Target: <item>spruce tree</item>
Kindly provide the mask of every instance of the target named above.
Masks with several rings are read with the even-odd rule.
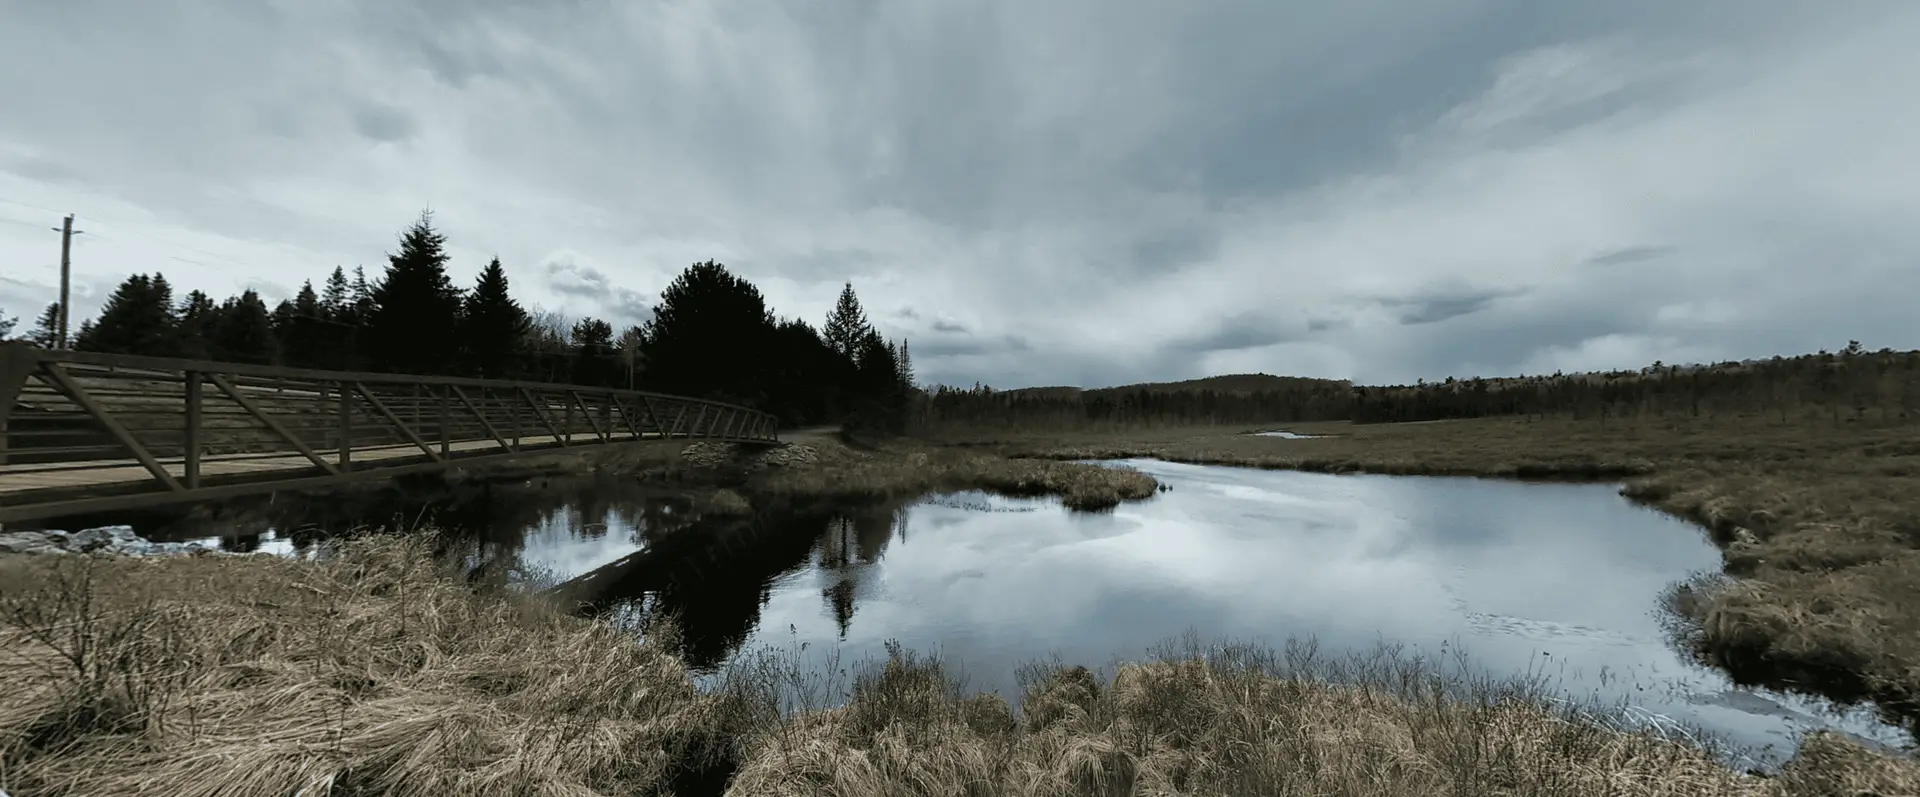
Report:
[[[907,340],[901,339],[897,354],[898,380],[906,390],[911,391],[915,388],[916,377],[912,364]]]
[[[39,347],[51,349],[56,345],[58,333],[58,319],[60,306],[60,302],[53,302],[48,305],[36,321],[33,329],[26,334],[23,339]]]
[[[363,323],[370,313],[374,302],[372,288],[365,275],[364,266],[356,266],[348,292],[350,305],[352,309],[353,323]]]
[[[327,279],[320,297],[321,316],[329,321],[346,322],[348,312],[352,305],[349,282],[342,267],[336,266]]]
[[[850,392],[854,403],[846,424],[851,428],[891,432],[899,431],[903,401],[905,392],[901,385],[898,361],[893,346],[871,328],[859,341]]]
[[[16,317],[7,316],[4,312],[0,312],[0,340],[3,340],[11,334],[18,322]]]
[[[652,318],[646,324],[642,351],[647,360],[650,389],[757,404],[763,401],[769,372],[773,319],[758,288],[713,260],[691,265],[666,288]]]
[[[183,356],[194,359],[213,359],[214,346],[211,339],[213,327],[220,312],[219,307],[203,292],[197,289],[189,292],[180,305],[177,312],[180,345]]]
[[[466,295],[461,321],[460,340],[469,370],[476,375],[492,378],[502,378],[520,374],[531,322],[528,313],[510,296],[508,279],[499,260],[496,256],[482,270],[472,291]]]
[[[295,313],[302,316],[311,317],[320,317],[321,313],[318,296],[310,280],[306,280],[303,284],[293,301]]]
[[[372,308],[364,324],[367,352],[376,368],[391,372],[417,374],[447,373],[459,357],[458,325],[461,307],[461,293],[451,282],[447,273],[446,238],[434,229],[430,212],[423,212],[416,222],[402,234],[399,251],[389,256],[389,267],[371,293]]]
[[[211,330],[210,343],[218,358],[224,361],[257,364],[272,364],[278,360],[278,346],[274,331],[273,314],[255,291],[247,289],[240,296],[227,299],[222,305]],[[287,304],[288,313],[293,308]]]
[[[846,282],[835,306],[821,331],[821,335],[830,348],[839,353],[850,362],[854,360],[870,326],[850,282]]]
[[[161,274],[137,274],[129,276],[108,299],[99,316],[76,337],[74,346],[78,350],[154,356],[173,356],[179,354],[177,320],[173,312],[170,287]]]
[[[276,335],[284,335],[291,327],[296,313],[293,301],[284,299],[275,305],[270,314],[270,319]]]
[[[572,374],[575,384],[610,386],[614,380],[615,371],[613,330],[610,323],[587,316],[573,326],[571,333],[573,364]]]

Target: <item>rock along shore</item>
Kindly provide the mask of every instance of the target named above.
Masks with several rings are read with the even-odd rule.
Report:
[[[125,556],[171,556],[224,553],[217,549],[197,542],[155,542],[139,537],[130,526],[117,525],[91,528],[78,531],[48,530],[0,532],[0,554],[49,555],[92,553]]]

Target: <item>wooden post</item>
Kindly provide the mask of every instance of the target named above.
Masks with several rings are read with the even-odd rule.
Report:
[[[448,401],[448,390],[446,386],[441,386],[433,390],[438,399],[438,421],[441,456],[446,456],[450,455],[451,433],[449,426],[450,419]]]
[[[40,368],[36,356],[37,350],[22,342],[0,342],[0,465],[8,464],[8,419],[14,410],[16,400],[24,388],[31,373]]]
[[[573,421],[573,402],[563,402],[564,409],[563,422],[561,429],[565,442],[571,443],[571,436]]]
[[[338,414],[339,430],[338,434],[339,444],[337,454],[339,471],[351,472],[351,450],[353,446],[352,431],[352,388],[345,380],[338,382]]]
[[[188,490],[200,487],[202,443],[202,429],[203,383],[201,372],[187,369],[184,373],[185,385],[185,414],[183,483]]]
[[[523,431],[523,425],[517,403],[510,401],[506,402],[513,427],[513,440],[515,448],[518,449],[522,443]]]

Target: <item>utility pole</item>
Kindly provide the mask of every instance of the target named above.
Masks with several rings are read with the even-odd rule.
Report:
[[[72,236],[83,232],[73,229],[74,214],[67,214],[62,227],[53,229],[62,233],[62,243],[57,321],[57,333],[56,348],[65,349],[69,347],[70,282],[70,256]]]

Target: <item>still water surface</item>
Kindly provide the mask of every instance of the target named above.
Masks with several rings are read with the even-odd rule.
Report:
[[[1282,645],[1290,637],[1313,637],[1323,653],[1366,652],[1387,641],[1430,655],[1463,650],[1472,664],[1497,674],[1536,673],[1571,697],[1628,702],[1641,713],[1699,725],[1772,759],[1789,749],[1795,731],[1824,725],[1897,746],[1904,737],[1861,713],[1835,714],[1804,698],[1734,688],[1719,673],[1686,663],[1667,643],[1657,605],[1662,590],[1696,571],[1718,568],[1718,554],[1698,529],[1620,499],[1612,487],[1448,478],[1328,475],[1134,461],[1126,461],[1171,485],[1171,491],[1100,514],[1067,512],[1054,501],[963,493],[892,505],[756,520],[755,542],[743,551],[614,585],[606,600],[678,612],[695,666],[710,673],[730,657],[768,646],[807,651],[802,658],[824,667],[883,656],[892,639],[958,665],[972,688],[1017,695],[1016,665],[1051,657],[1095,667],[1148,654],[1149,648],[1185,633]],[[456,509],[440,521],[472,532],[475,558],[567,580],[656,545],[673,533],[716,534],[683,503],[631,494],[605,484],[571,493],[546,489],[539,500],[501,496]],[[271,532],[248,539],[266,550],[293,550],[286,535]]]

